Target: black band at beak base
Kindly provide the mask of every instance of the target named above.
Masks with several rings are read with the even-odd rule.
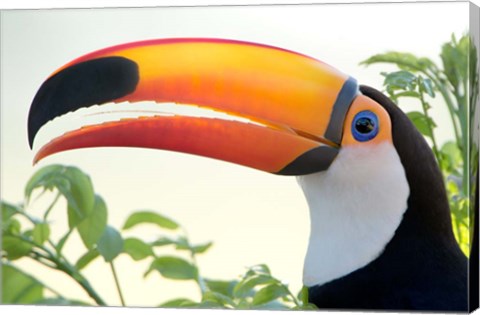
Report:
[[[305,175],[315,173],[326,170],[331,164],[335,158],[338,153],[338,149],[333,147],[325,146],[320,146],[306,152],[298,157],[277,173],[275,174],[282,175]]]
[[[359,93],[359,87],[357,82],[353,77],[349,77],[342,87],[334,104],[332,112],[328,126],[325,133],[325,138],[339,145],[340,145],[343,135],[344,121],[349,108],[355,98]]]

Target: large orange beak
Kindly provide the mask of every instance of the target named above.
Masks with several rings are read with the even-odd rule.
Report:
[[[85,127],[66,133],[42,147],[35,157],[35,162],[56,152],[87,147],[110,146],[140,147],[171,150],[215,158],[277,174],[298,175],[313,173],[327,169],[337,154],[341,140],[345,115],[358,92],[356,81],[317,60],[291,51],[263,45],[228,40],[208,39],[169,39],[139,42],[107,48],[79,58],[60,68],[45,81],[37,93],[30,108],[28,127],[30,147],[40,128],[54,118],[83,107],[108,103],[151,101],[158,103],[170,102],[198,106],[248,119],[249,123],[230,120],[183,116],[157,116],[123,120]]]

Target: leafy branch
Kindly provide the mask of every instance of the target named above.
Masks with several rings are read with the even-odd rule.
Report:
[[[120,283],[121,276],[115,268],[115,260],[121,255],[128,255],[134,262],[149,260],[148,268],[144,273],[145,278],[156,272],[164,278],[175,281],[193,281],[201,293],[201,298],[198,302],[185,297],[161,303],[161,307],[231,308],[254,309],[268,308],[289,309],[313,309],[305,297],[305,290],[302,298],[294,295],[285,284],[272,276],[267,266],[261,265],[249,268],[245,274],[233,280],[214,280],[206,278],[201,274],[197,256],[205,253],[213,246],[212,242],[196,244],[191,241],[185,228],[173,220],[155,211],[142,209],[131,213],[119,230],[108,224],[108,208],[104,200],[96,194],[89,176],[77,168],[69,166],[51,165],[38,170],[28,182],[25,189],[25,204],[14,205],[6,202],[1,202],[2,222],[2,257],[3,287],[9,286],[9,290],[2,290],[2,301],[6,303],[17,303],[76,305],[108,305],[94,288],[82,272],[88,265],[99,257],[103,259],[110,269],[119,298],[123,306],[127,305]],[[29,259],[38,264],[63,273],[77,283],[88,295],[92,300],[88,302],[69,299],[35,277],[24,272],[16,264],[16,260]],[[64,256],[64,248],[69,245],[68,240],[73,233],[78,233],[84,245],[84,253],[73,263]],[[67,225],[57,226],[50,223],[48,218],[52,211],[59,211],[59,200],[66,200]],[[52,192],[55,196],[40,218],[32,216],[30,210],[39,198],[46,198],[46,192]],[[141,230],[146,224],[157,228],[157,239],[148,241],[136,236],[125,237],[123,233]],[[28,288],[20,291],[10,290],[10,285],[15,281],[23,281]],[[64,227],[59,239],[52,239],[51,229]],[[47,298],[43,295],[48,290],[55,298]]]
[[[383,71],[385,91],[394,102],[401,105],[404,98],[416,99],[420,105],[421,111],[413,111],[406,114],[422,134],[431,141],[432,150],[441,169],[447,189],[452,214],[454,231],[463,251],[468,255],[469,251],[468,221],[470,180],[469,171],[469,156],[470,152],[469,143],[469,104],[475,104],[478,94],[478,65],[476,49],[471,42],[468,35],[462,36],[458,41],[453,34],[451,40],[443,45],[440,52],[441,66],[437,65],[433,60],[423,57],[418,57],[410,53],[398,52],[391,52],[375,55],[360,63],[367,66],[378,64],[391,64],[396,66],[399,70],[387,73]],[[448,141],[440,146],[435,135],[436,125],[430,113],[431,106],[428,100],[440,95],[448,111],[455,140]]]

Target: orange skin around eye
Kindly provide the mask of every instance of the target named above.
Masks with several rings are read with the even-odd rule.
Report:
[[[376,145],[386,141],[393,144],[391,128],[391,121],[387,112],[383,107],[373,100],[363,95],[359,95],[354,100],[347,114],[344,126],[344,132],[341,146],[343,147],[357,145]],[[367,110],[372,112],[378,117],[379,131],[375,138],[368,141],[359,141],[355,139],[352,133],[352,122],[356,114],[362,111],[366,111]]]

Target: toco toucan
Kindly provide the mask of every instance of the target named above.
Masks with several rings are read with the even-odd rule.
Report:
[[[452,231],[449,207],[441,174],[429,146],[407,117],[391,100],[375,89],[358,85],[357,81],[326,64],[308,56],[276,47],[232,40],[183,38],[153,40],[130,43],[99,50],[76,59],[57,70],[42,84],[33,100],[28,117],[28,139],[31,147],[39,129],[52,119],[84,107],[109,103],[150,101],[158,103],[169,102],[190,105],[227,114],[237,120],[179,115],[160,115],[121,120],[83,127],[54,139],[38,151],[35,161],[57,152],[87,147],[110,146],[142,147],[178,151],[223,160],[275,174],[296,176],[308,202],[311,221],[309,243],[304,263],[303,282],[309,289],[309,300],[320,308],[344,309],[425,310],[459,311],[467,309],[467,259],[459,248]]]

